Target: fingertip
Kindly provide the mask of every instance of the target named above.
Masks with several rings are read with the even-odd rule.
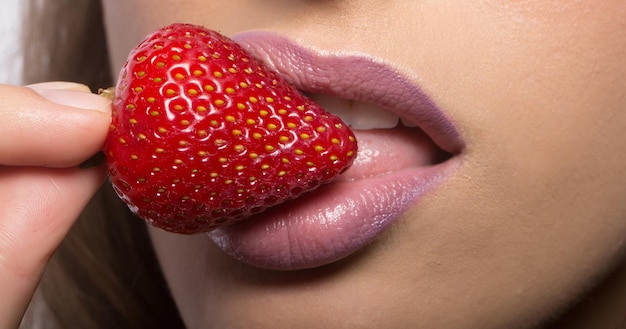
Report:
[[[0,110],[0,165],[21,166],[70,167],[77,166],[102,149],[108,132],[111,118],[111,100],[90,92],[86,86],[67,82],[52,82],[27,86],[27,88],[11,86],[0,86],[0,95],[5,101]]]
[[[80,109],[95,110],[103,112],[110,112],[111,101],[107,98],[93,93],[87,86],[77,83],[56,81],[26,86],[48,100],[61,105],[74,107]]]

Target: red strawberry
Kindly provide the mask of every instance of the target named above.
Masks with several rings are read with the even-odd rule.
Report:
[[[300,195],[330,181],[350,166],[356,155],[357,144],[354,135],[342,121],[299,93],[295,88],[283,82],[279,76],[266,68],[231,40],[215,32],[193,25],[173,24],[151,34],[132,51],[120,74],[113,106],[113,115],[110,133],[105,148],[111,181],[118,194],[136,214],[156,226],[169,231],[188,234],[209,231],[221,225],[228,224]]]

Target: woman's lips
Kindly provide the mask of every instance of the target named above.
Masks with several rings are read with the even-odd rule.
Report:
[[[359,144],[359,153],[352,167],[338,180],[300,198],[288,202],[239,223],[209,233],[209,237],[223,250],[237,259],[258,267],[288,270],[317,267],[339,260],[355,252],[375,238],[423,196],[447,178],[460,163],[459,156],[465,146],[453,124],[419,88],[380,61],[365,56],[324,54],[305,48],[278,35],[262,32],[251,32],[239,35],[234,39],[299,89],[307,92],[328,94],[344,99],[372,104],[394,113],[417,128],[398,127],[394,129],[355,131]]]
[[[233,39],[280,74],[283,78],[304,92],[327,94],[350,100],[374,104],[403,118],[407,122],[419,127],[429,135],[437,145],[450,154],[458,154],[464,148],[464,143],[455,127],[450,120],[421,89],[380,60],[364,55],[335,55],[312,50],[301,46],[280,35],[264,32],[248,32],[234,37]]]

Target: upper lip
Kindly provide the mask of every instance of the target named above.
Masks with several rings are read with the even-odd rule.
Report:
[[[391,112],[416,125],[430,136],[435,144],[452,155],[461,153],[465,146],[460,134],[450,118],[415,84],[382,61],[365,55],[339,55],[319,52],[299,45],[283,36],[267,32],[254,31],[237,35],[232,38],[258,59],[277,72],[287,81],[303,92],[324,93],[347,99],[375,104]]]

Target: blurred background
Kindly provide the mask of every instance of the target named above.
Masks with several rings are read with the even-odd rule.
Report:
[[[24,60],[23,59],[24,49],[22,41],[23,32],[21,26],[23,21],[25,9],[28,2],[21,0],[2,0],[2,10],[0,10],[0,46],[0,83],[17,84],[22,84],[23,81],[22,76]]]

